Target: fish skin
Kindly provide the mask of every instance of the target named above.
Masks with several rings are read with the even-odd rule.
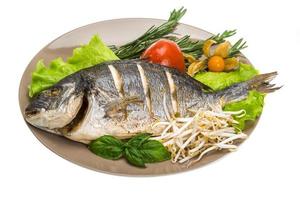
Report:
[[[279,88],[270,87],[267,82],[277,75],[276,73],[271,73],[263,75],[259,75],[252,80],[236,84],[219,92],[209,92],[207,86],[195,80],[186,74],[181,73],[175,69],[166,67],[158,64],[154,64],[141,60],[122,60],[102,63],[86,69],[81,70],[65,78],[50,88],[42,92],[32,100],[25,110],[25,119],[32,125],[47,131],[61,135],[78,142],[87,143],[105,134],[112,135],[121,138],[128,138],[140,132],[147,132],[153,134],[160,134],[161,128],[152,128],[152,124],[159,121],[164,121],[169,117],[164,109],[164,101],[170,115],[176,115],[185,116],[189,115],[189,111],[201,108],[207,109],[212,105],[223,105],[228,102],[233,102],[246,98],[250,89],[256,89],[262,92],[271,92]],[[146,104],[148,97],[151,104]],[[145,87],[142,82],[147,83]]]

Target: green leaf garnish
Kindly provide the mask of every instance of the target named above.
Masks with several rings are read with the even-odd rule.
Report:
[[[249,80],[259,73],[258,72],[253,66],[245,64],[240,63],[240,67],[236,70],[231,72],[200,72],[195,75],[194,78],[199,81],[216,91],[221,90],[230,86],[236,83],[237,83]]]
[[[150,135],[145,133],[141,133],[137,135],[129,140],[126,144],[126,145],[138,148],[146,141],[150,138]]]
[[[32,80],[30,85],[28,86],[29,90],[29,96],[32,97],[44,90],[50,87],[65,77],[80,70],[100,63],[105,61],[116,60],[120,59],[103,43],[103,42],[98,35],[94,35],[90,40],[89,44],[74,49],[73,54],[70,58],[66,59],[69,61],[65,62],[62,58],[57,58],[50,62],[49,67],[44,64],[43,60],[38,61],[36,68],[32,73]]]
[[[169,160],[170,158],[170,154],[168,150],[158,141],[154,140],[149,140],[145,142],[140,149],[140,152],[142,156],[144,162],[147,163],[161,162],[162,161]]]
[[[122,141],[114,137],[109,135],[105,135],[93,141],[89,144],[89,148],[93,153],[106,159],[115,160],[121,158],[124,149],[124,145]]]
[[[127,147],[125,150],[125,154],[124,154],[127,161],[131,164],[138,167],[145,167],[145,163],[143,158],[142,157],[142,156],[138,150],[136,149],[138,148],[131,147]]]
[[[253,121],[262,113],[264,102],[264,95],[256,91],[250,91],[248,96],[245,100],[229,104],[224,107],[224,110],[227,111],[234,111],[245,110],[245,115],[242,117],[238,117],[234,116],[235,120],[239,122],[239,124],[234,126],[242,130],[245,128],[245,122],[248,121]]]
[[[152,163],[164,161],[170,159],[170,154],[166,148],[158,141],[150,140],[150,134],[141,133],[132,138],[128,142],[123,142],[112,136],[103,136],[93,141],[89,145],[89,149],[95,154],[104,158],[113,160],[121,158],[122,154],[126,160],[131,164],[138,167],[145,167],[145,163]]]

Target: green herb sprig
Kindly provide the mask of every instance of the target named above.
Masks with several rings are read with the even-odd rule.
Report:
[[[163,38],[172,40],[178,44],[182,52],[193,56],[198,59],[203,54],[202,49],[204,42],[203,40],[197,40],[193,39],[188,35],[179,38],[171,35],[175,29],[178,24],[179,20],[183,17],[187,10],[183,7],[178,10],[173,10],[170,15],[168,21],[159,26],[153,26],[148,29],[145,33],[136,39],[126,44],[119,47],[113,45],[109,48],[121,59],[132,59],[140,57],[143,51],[144,51],[152,44],[158,40]],[[226,38],[230,37],[236,34],[236,30],[227,30],[222,33],[211,37],[210,39],[214,39],[218,43],[224,42]],[[232,51],[233,55],[235,54],[235,51]]]
[[[186,12],[187,11],[183,7],[178,10],[174,9],[171,13],[169,18],[168,21],[157,27],[153,26],[146,31],[145,33],[135,40],[119,47],[113,46],[110,47],[119,58],[122,59],[136,58],[140,56],[141,52],[143,51],[150,45],[159,39],[171,33],[176,27],[178,22],[183,16]]]
[[[244,49],[248,47],[246,44],[246,41],[242,41],[244,40],[242,38],[238,40],[229,50],[229,52],[228,56],[231,57],[232,57],[240,53],[240,50]]]
[[[143,39],[143,36],[141,36],[142,39],[138,39],[129,43],[126,44],[118,48],[115,46],[110,46],[110,47],[119,58],[123,59],[127,59],[138,58],[144,50],[146,50],[149,46],[155,42],[160,38],[149,39],[147,40]],[[199,40],[193,39],[188,35],[186,35],[180,38],[173,36],[168,36],[168,35],[161,37],[162,38],[168,39],[177,43],[183,53],[189,54],[195,57],[196,58],[198,58],[203,54],[202,49],[204,42],[204,40]],[[225,30],[224,32],[220,34],[220,33],[208,39],[214,39],[217,43],[218,44],[224,42],[226,38],[228,38],[236,34],[236,30]],[[144,41],[137,45],[137,40]],[[146,32],[144,35],[148,34]]]
[[[196,58],[199,58],[203,54],[202,49],[205,40],[199,40],[191,39],[189,35],[186,35],[180,38],[172,37],[169,38],[177,43],[181,49],[182,52],[193,56]],[[225,30],[225,31],[209,38],[215,40],[217,44],[219,44],[225,41],[225,39],[230,37],[236,34],[236,30]]]
[[[202,54],[202,47],[204,43],[204,41],[203,40],[199,40],[191,39],[189,35],[186,35],[180,38],[177,38],[175,37],[170,40],[172,40],[177,43],[183,53],[189,54],[197,58],[201,56]]]
[[[241,50],[247,48],[246,41],[243,40],[243,38],[241,38],[230,48],[229,52],[228,57],[232,57],[240,53]],[[215,35],[210,38],[211,39],[215,40],[217,43],[218,44],[225,42],[225,39],[230,37],[236,34],[236,30],[225,30],[223,33]]]
[[[112,136],[108,135],[103,136],[93,141],[89,145],[89,149],[97,155],[106,159],[115,160],[119,159],[123,157],[131,164],[138,167],[146,167],[145,164],[148,163],[152,163],[164,161],[170,159],[170,154],[164,146],[158,141],[154,140],[150,140],[150,134],[139,134],[128,141],[124,142]]]
[[[225,42],[225,39],[230,37],[236,34],[236,29],[232,30],[226,30],[220,34],[219,32],[218,34],[213,36],[210,38],[208,39],[212,39],[217,42],[217,44],[224,42]]]

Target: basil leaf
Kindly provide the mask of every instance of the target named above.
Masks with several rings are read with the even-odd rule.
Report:
[[[140,133],[142,134],[139,134],[135,136],[126,143],[126,146],[130,146],[133,147],[138,148],[146,141],[150,138],[150,135],[145,133]]]
[[[118,139],[112,136],[106,135],[105,135],[93,141],[89,144],[89,149],[94,153],[99,156],[104,157],[102,158],[114,160],[121,158],[123,153],[124,147],[124,145],[121,140]]]
[[[126,159],[129,163],[138,167],[145,167],[145,162],[144,162],[142,157],[140,153],[136,148],[132,147],[129,147],[125,148],[125,154],[124,154]]]
[[[169,160],[171,156],[167,149],[158,141],[153,140],[149,140],[143,144],[140,148],[140,153],[142,157],[144,162],[147,163],[161,162],[162,161]]]
[[[140,167],[146,167],[144,163],[151,163],[164,161],[170,159],[170,154],[164,146],[158,141],[153,140],[149,140],[150,136],[151,135],[143,133],[137,135],[124,144],[122,141],[112,136],[108,135],[103,136],[91,142],[89,146],[90,150],[97,155],[107,159],[115,160],[121,158],[123,155],[129,163],[135,166]]]
[[[134,137],[125,144],[125,148],[129,149],[127,153],[130,160],[131,157],[136,162],[142,163],[141,160],[145,163],[151,163],[164,161],[170,159],[170,154],[164,146],[158,141],[153,140],[149,140],[150,136],[149,134],[140,134]]]

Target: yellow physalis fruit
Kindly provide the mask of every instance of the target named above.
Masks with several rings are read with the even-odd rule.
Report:
[[[238,68],[239,64],[239,62],[237,58],[235,57],[230,57],[232,58],[227,58],[223,61],[225,61],[225,65],[224,69],[225,68],[224,70],[226,71],[230,71],[235,69]]]
[[[210,50],[211,52],[211,46],[217,42],[211,39],[210,39],[208,40],[207,40],[204,42],[202,50],[203,50],[203,54],[207,57],[210,57],[211,55]]]
[[[209,71],[216,72],[220,72],[224,71],[225,65],[224,59],[220,56],[213,56],[209,58],[208,63],[208,67]]]
[[[205,64],[205,60],[198,60],[200,61],[196,61],[191,64],[188,68],[188,72],[187,70],[188,75],[192,76],[192,77],[198,72],[204,69],[206,65]]]
[[[196,61],[196,58],[193,56],[189,54],[183,53],[183,55],[184,59],[185,59],[190,63],[192,63]]]
[[[224,42],[218,45],[217,46],[213,55],[223,57],[221,58],[225,58],[227,57],[231,46],[229,42],[227,41]]]

